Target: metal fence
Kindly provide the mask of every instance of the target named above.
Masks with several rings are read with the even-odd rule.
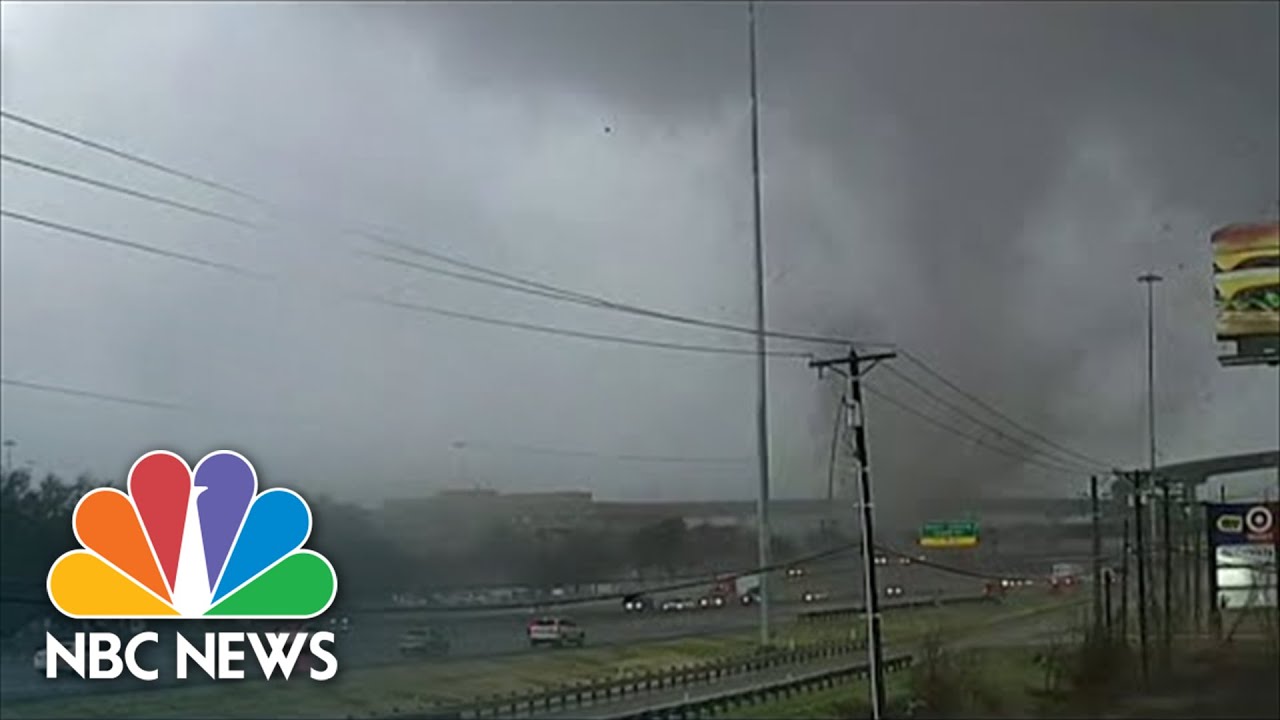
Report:
[[[689,720],[693,718],[708,718],[742,706],[788,698],[793,695],[832,687],[855,679],[864,678],[869,674],[869,667],[865,662],[840,668],[818,671],[794,678],[788,678],[759,684],[750,688],[740,689],[694,699],[687,699],[642,710],[603,716],[607,720]],[[910,667],[914,659],[908,654],[885,659],[884,670],[888,673],[900,671]]]
[[[422,711],[399,715],[399,717],[427,720],[464,720],[518,716],[575,708],[672,688],[711,684],[730,677],[780,667],[839,657],[864,650],[867,646],[861,639],[815,644],[743,655],[665,669],[625,673],[620,676],[575,682],[541,690],[474,700],[457,706],[432,708]]]
[[[895,602],[891,604],[885,603],[881,605],[881,610],[920,608],[983,602],[994,602],[991,598],[978,595],[972,596],[937,598],[926,598]],[[865,605],[852,605],[797,613],[797,620],[804,622],[827,621],[846,619],[853,616],[859,616],[865,614]]]

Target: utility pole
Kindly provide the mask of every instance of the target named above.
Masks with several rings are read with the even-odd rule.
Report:
[[[1196,511],[1195,503],[1189,504],[1193,538],[1192,578],[1193,584],[1192,596],[1193,602],[1194,627],[1197,635],[1203,630],[1201,606],[1202,600],[1202,579],[1203,569],[1200,562],[1203,555],[1202,536],[1202,525],[1200,516]]]
[[[1133,472],[1132,477],[1135,490],[1134,497],[1134,524],[1137,585],[1137,606],[1141,671],[1144,688],[1149,686],[1149,668],[1147,616],[1147,582],[1145,557],[1146,553],[1146,531],[1144,525],[1143,490],[1142,472]]]
[[[1170,484],[1167,478],[1162,482],[1162,541],[1164,554],[1163,583],[1163,623],[1162,627],[1163,653],[1163,659],[1167,670],[1171,662],[1172,642],[1172,627],[1174,619],[1172,588],[1172,574],[1173,566],[1172,562],[1171,521],[1171,493]]]
[[[13,447],[17,444],[16,440],[10,438],[4,440],[2,444],[6,452],[5,472],[13,472],[13,464],[12,455]]]
[[[1182,562],[1181,572],[1182,580],[1180,611],[1181,622],[1189,630],[1193,630],[1195,620],[1192,614],[1193,602],[1193,580],[1196,570],[1196,557],[1192,544],[1192,526],[1190,497],[1193,491],[1192,486],[1183,484],[1182,489],[1182,497],[1179,504],[1180,514],[1178,515],[1180,524],[1179,543]]]
[[[1123,535],[1121,565],[1120,608],[1119,622],[1120,626],[1120,634],[1126,647],[1128,642],[1129,592],[1130,575],[1129,570],[1129,556],[1131,551],[1130,534],[1130,520],[1126,512],[1123,522]]]
[[[771,565],[771,532],[769,520],[770,472],[767,397],[767,367],[765,325],[765,286],[759,141],[759,121],[756,52],[755,2],[748,2],[748,40],[751,123],[751,165],[752,171],[754,256],[755,278],[757,401],[756,418],[759,490],[757,505],[758,564],[762,569]],[[770,641],[769,615],[770,611],[769,572],[760,572],[759,576],[760,616],[759,629],[760,645],[767,646]]]
[[[1112,631],[1113,627],[1112,610],[1112,588],[1114,576],[1114,572],[1109,567],[1104,574],[1104,609],[1103,613],[1104,621],[1104,636],[1110,645],[1113,635]]]
[[[1103,626],[1103,619],[1101,549],[1100,517],[1098,487],[1098,479],[1096,475],[1090,477],[1090,494],[1092,517],[1092,564],[1093,586],[1093,610],[1095,635],[1099,633]]]
[[[895,357],[897,353],[879,353],[861,359],[853,347],[847,357],[812,361],[808,364],[822,372],[823,368],[845,365],[849,369],[845,375],[847,379],[846,398],[846,420],[852,431],[853,449],[858,479],[862,528],[862,558],[864,577],[864,601],[868,622],[868,642],[873,720],[879,720],[885,712],[886,697],[884,679],[880,607],[874,551],[875,546],[874,519],[866,430],[866,414],[862,396],[861,377],[880,361]]]

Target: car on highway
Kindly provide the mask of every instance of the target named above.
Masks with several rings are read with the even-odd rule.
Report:
[[[43,674],[46,671],[47,659],[47,652],[45,648],[38,648],[33,655],[33,666],[36,672]]]
[[[803,602],[808,603],[820,602],[827,599],[828,595],[826,592],[820,591],[807,591],[802,595]]]
[[[623,598],[623,609],[627,612],[645,612],[653,609],[653,600],[647,596],[642,594],[632,594]]]
[[[533,620],[528,627],[528,636],[531,647],[547,646],[560,647],[574,646],[581,647],[585,644],[586,632],[572,620],[564,617],[544,617]]]
[[[342,616],[338,617],[330,618],[329,623],[329,629],[336,634],[346,634],[350,632],[351,626],[350,619],[346,616]]]
[[[666,612],[675,612],[692,609],[697,606],[693,600],[686,598],[670,598],[663,601],[661,605],[661,611]]]
[[[740,602],[743,606],[747,606],[759,603],[760,597],[759,588],[757,587],[749,590],[740,596]]]
[[[805,570],[800,567],[791,567],[786,570],[786,577],[789,579],[794,579],[802,577],[805,575]]]
[[[874,564],[879,566],[883,566],[888,564],[888,557],[881,555],[876,555],[874,558]]]
[[[409,630],[402,636],[399,642],[399,652],[405,656],[412,656],[423,655],[436,656],[448,654],[451,644],[448,638],[438,628],[426,627],[417,627]]]
[[[888,585],[885,590],[885,595],[888,597],[901,597],[905,591],[900,585]]]
[[[715,609],[722,608],[726,605],[724,596],[716,594],[717,595],[707,595],[698,599],[698,607],[701,609]]]

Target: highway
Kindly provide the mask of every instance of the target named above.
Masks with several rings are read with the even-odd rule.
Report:
[[[353,613],[351,632],[338,636],[334,649],[342,669],[406,662],[397,651],[398,641],[408,629],[427,625],[440,628],[451,640],[450,660],[555,651],[528,648],[525,632],[529,619],[542,613],[529,608],[511,610],[403,611],[377,614]],[[560,608],[544,614],[560,614],[574,619],[586,629],[588,646],[611,645],[729,633],[753,629],[758,621],[758,608],[731,605],[723,609],[676,612],[625,613],[617,599]],[[770,616],[779,621],[794,617],[798,611],[861,602],[860,575],[851,563],[831,564],[801,578],[775,581],[777,597]],[[47,679],[33,668],[31,658],[36,646],[27,652],[5,657],[0,668],[0,700],[13,701],[60,694],[107,691],[105,683],[72,678]],[[981,592],[981,581],[948,575],[920,566],[887,565],[881,568],[881,584],[903,586],[904,596],[885,603],[925,597],[971,595]],[[154,623],[162,643],[148,647],[141,660],[161,670],[161,676],[173,678],[174,635],[163,626],[170,623]],[[234,621],[216,622],[192,629],[189,621],[182,621],[184,638],[197,639],[207,630],[240,629]],[[111,691],[132,691],[158,688],[161,684],[120,679],[110,682]],[[799,598],[807,591],[823,591],[830,594],[822,603],[802,603]],[[659,600],[667,596],[697,597],[698,592],[691,590],[654,596]]]
[[[839,657],[808,663],[778,667],[733,676],[708,684],[667,688],[639,694],[600,700],[588,705],[536,713],[533,717],[549,720],[564,718],[605,718],[635,714],[650,708],[742,691],[809,674],[863,663],[867,661],[864,655],[857,657]],[[1056,635],[1061,635],[1070,625],[1073,613],[1055,607],[1052,611],[1012,619],[974,631],[947,644],[954,649],[966,649],[982,647],[1023,646],[1043,642]],[[885,649],[885,658],[901,654],[918,653],[918,642],[888,643]]]

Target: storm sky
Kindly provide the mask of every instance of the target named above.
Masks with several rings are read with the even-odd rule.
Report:
[[[142,451],[168,447],[194,461],[211,449],[236,448],[254,460],[263,481],[370,503],[462,485],[509,490],[582,489],[619,499],[754,498],[754,358],[604,344],[437,317],[343,298],[353,292],[524,322],[674,342],[752,348],[750,336],[673,325],[460,282],[352,254],[377,247],[341,231],[355,225],[486,266],[624,302],[746,326],[754,322],[746,10],[743,4],[133,4],[4,3],[2,96],[4,109],[253,192],[289,209],[286,214],[4,122],[4,153],[257,221],[260,232],[3,164],[4,209],[267,273],[267,282],[98,243],[6,218],[3,222],[3,377],[180,405],[178,410],[136,407],[3,385],[0,435],[15,439],[14,462],[66,475],[120,476]],[[1280,6],[1273,3],[763,4],[757,8],[768,325],[898,345],[1039,432],[1112,465],[1145,462],[1144,293],[1134,277],[1151,267],[1167,278],[1156,290],[1157,408],[1162,461],[1275,448],[1280,429],[1275,368],[1219,368],[1213,336],[1208,233],[1222,224],[1276,217],[1280,182]],[[1078,492],[1084,478],[1055,476],[950,435],[872,397],[870,447],[882,513],[909,515],[917,499]],[[774,495],[809,498],[824,493],[835,386],[794,357],[769,361]],[[877,368],[869,384],[967,431],[998,442]],[[738,462],[641,462],[617,455],[728,459]],[[841,349],[770,341],[771,347],[837,354]],[[899,371],[931,381],[903,359]]]

